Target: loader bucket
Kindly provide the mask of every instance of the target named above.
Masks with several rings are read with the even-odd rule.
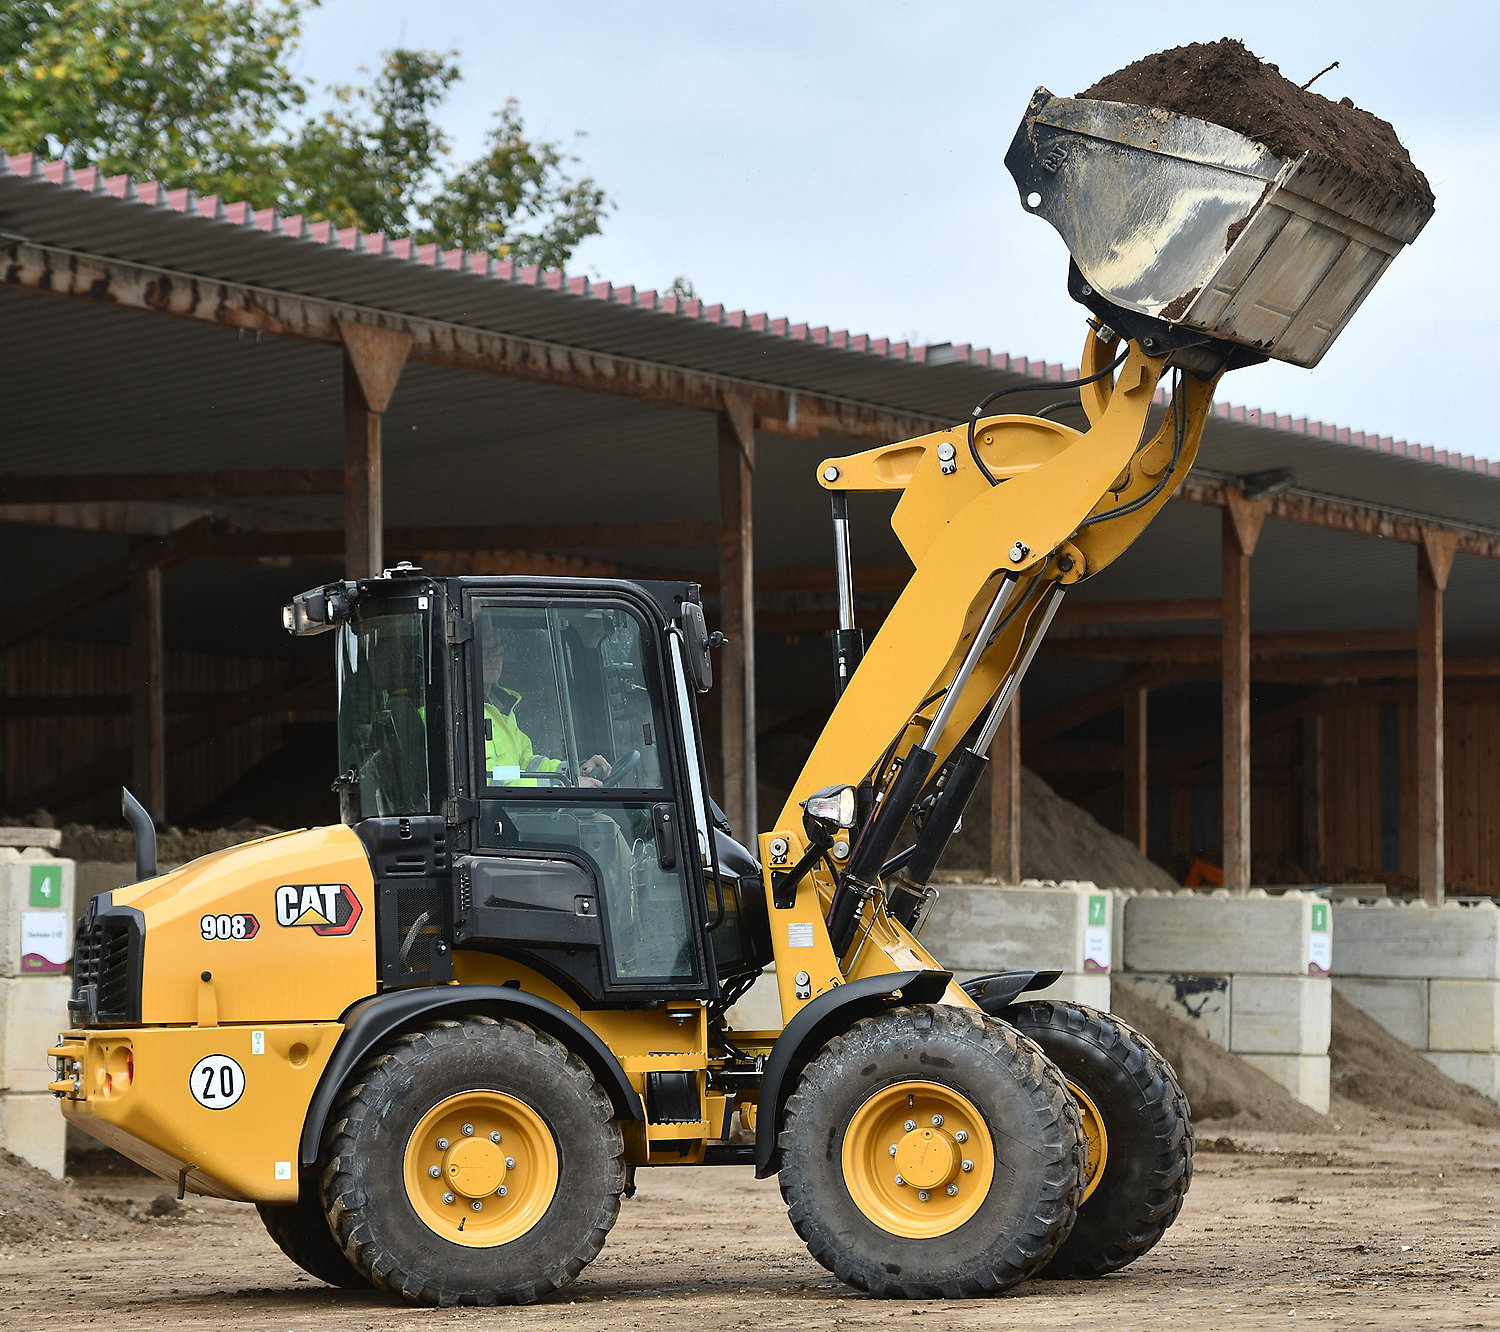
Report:
[[[1046,219],[1061,234],[1087,286],[1114,306],[1307,368],[1316,365],[1396,254],[1418,234],[1432,214],[1431,203],[1391,194],[1329,159],[1310,152],[1289,159],[1226,127],[1162,110],[1100,100],[1060,98],[1039,87],[1004,159],[1028,210]]]

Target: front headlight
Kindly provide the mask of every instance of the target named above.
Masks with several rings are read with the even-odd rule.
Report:
[[[825,846],[831,842],[839,831],[851,828],[855,822],[856,804],[854,787],[846,785],[836,785],[823,788],[803,802],[804,826],[809,838]]]

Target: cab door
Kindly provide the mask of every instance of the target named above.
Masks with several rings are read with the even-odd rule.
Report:
[[[684,818],[684,753],[674,712],[665,707],[661,633],[640,609],[624,601],[490,597],[471,593],[470,763],[480,813],[475,852],[461,868],[457,943],[521,958],[545,971],[585,1005],[660,997],[708,998],[712,982],[704,935],[701,855]]]

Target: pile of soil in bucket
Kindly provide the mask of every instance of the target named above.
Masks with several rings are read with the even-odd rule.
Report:
[[[1238,40],[1226,38],[1210,43],[1194,43],[1146,56],[1094,83],[1078,97],[1157,108],[1222,125],[1266,145],[1278,155],[1292,159],[1310,151],[1337,163],[1391,195],[1432,208],[1434,197],[1424,174],[1415,166],[1391,125],[1345,99],[1332,101],[1283,77],[1276,65],[1261,61]]]

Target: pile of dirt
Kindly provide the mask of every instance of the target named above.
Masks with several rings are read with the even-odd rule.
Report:
[[[31,1248],[48,1248],[63,1242],[121,1237],[129,1232],[130,1223],[106,1206],[82,1197],[66,1182],[58,1180],[9,1153],[0,1150],[0,1255]]]
[[[1132,991],[1128,977],[1115,977],[1110,1002],[1115,1013],[1148,1037],[1173,1066],[1188,1096],[1194,1119],[1225,1127],[1280,1132],[1323,1132],[1379,1125],[1407,1128],[1500,1128],[1500,1106],[1450,1078],[1337,993],[1333,995],[1330,1053],[1331,1111],[1326,1117],[1297,1101],[1287,1090],[1234,1054],[1207,1040],[1194,1027]]]
[[[1020,860],[1021,878],[1091,881],[1101,887],[1173,890],[1181,887],[1168,872],[1139,852],[1134,843],[1102,826],[1090,813],[1057,794],[1042,778],[1024,767],[1021,775]],[[962,830],[953,838],[941,861],[943,870],[968,878],[983,872],[990,855],[990,802],[983,786],[967,809]]]
[[[158,865],[175,865],[220,850],[273,834],[282,830],[249,823],[232,827],[206,830],[169,828],[159,831],[157,841]],[[63,827],[59,855],[77,860],[132,863],[135,857],[135,839],[128,828],[111,828],[80,824],[68,824]]]
[[[1381,1122],[1404,1126],[1442,1128],[1469,1126],[1500,1128],[1500,1105],[1453,1079],[1334,991],[1330,1052],[1334,1118],[1353,1119],[1354,1107]]]
[[[1194,1123],[1210,1122],[1223,1127],[1297,1133],[1327,1133],[1335,1127],[1328,1118],[1296,1100],[1285,1088],[1235,1055],[1203,1037],[1191,1025],[1136,994],[1125,980],[1117,976],[1111,990],[1111,1007],[1118,1016],[1148,1037],[1173,1067],[1189,1099]]]
[[[1389,124],[1345,99],[1334,102],[1285,78],[1274,64],[1262,62],[1238,40],[1226,38],[1214,43],[1194,43],[1146,56],[1095,83],[1077,96],[1163,109],[1225,126],[1264,144],[1277,154],[1291,159],[1310,151],[1337,163],[1373,184],[1381,192],[1432,207],[1434,197],[1424,174],[1416,167]]]

